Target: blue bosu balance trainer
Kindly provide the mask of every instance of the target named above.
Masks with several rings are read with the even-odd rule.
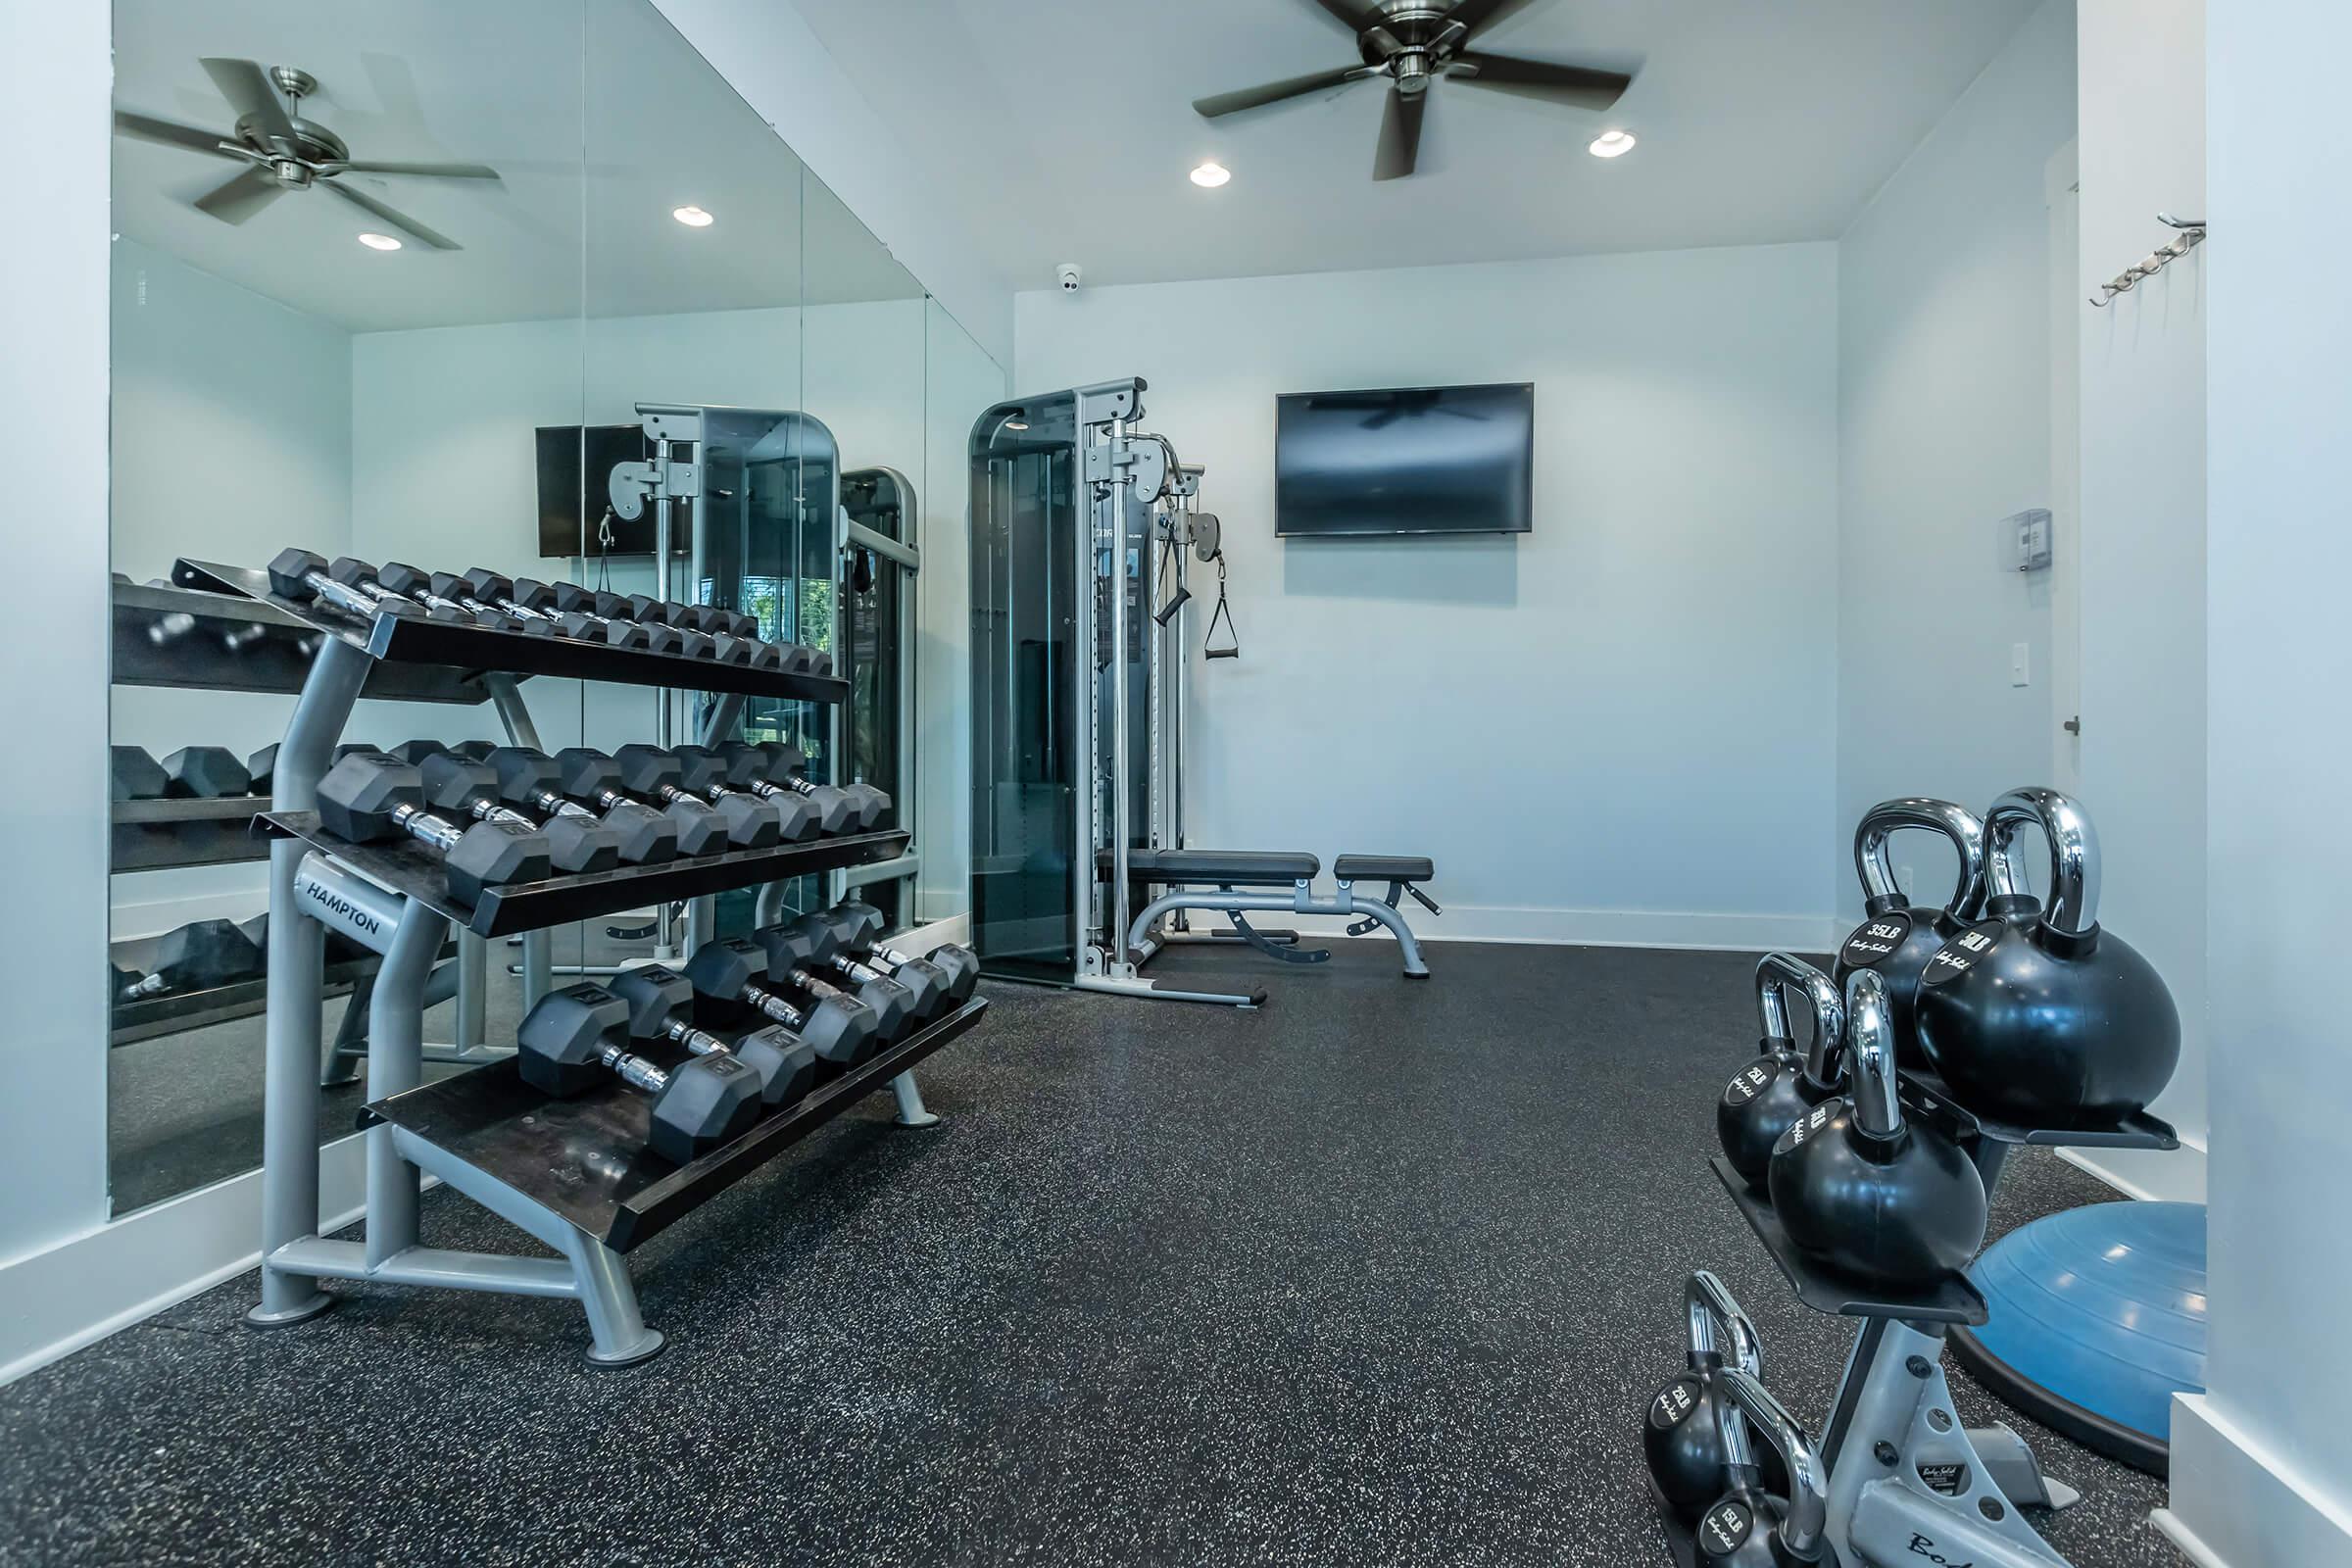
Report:
[[[2115,1200],[2068,1210],[2024,1225],[1985,1250],[1966,1273],[1990,1304],[1989,1321],[1981,1327],[1952,1329],[1948,1341],[1957,1359],[1995,1396],[2036,1421],[2111,1457],[2161,1477],[2168,1473],[2171,1401],[2176,1393],[2203,1393],[2206,1339],[2206,1208],[2198,1203]]]

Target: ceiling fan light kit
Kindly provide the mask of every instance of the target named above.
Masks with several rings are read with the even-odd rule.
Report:
[[[199,211],[229,224],[242,224],[289,191],[323,189],[382,223],[395,243],[381,246],[363,233],[360,242],[381,250],[400,250],[402,236],[435,250],[459,250],[459,243],[344,180],[347,174],[498,181],[497,170],[474,164],[362,161],[353,159],[346,143],[326,126],[300,115],[301,102],[318,89],[316,77],[297,68],[223,57],[206,57],[199,62],[237,118],[227,134],[118,109],[114,122],[119,134],[246,165],[236,175],[191,203]]]
[[[1427,0],[1312,0],[1316,6],[1354,32],[1361,63],[1196,100],[1193,107],[1204,118],[1214,119],[1384,75],[1391,81],[1374,166],[1374,180],[1401,179],[1415,172],[1431,82],[1445,77],[1554,105],[1602,112],[1613,107],[1633,78],[1619,72],[1473,51],[1468,46],[1479,33],[1525,4],[1528,0],[1456,0],[1448,5]],[[1619,153],[1632,147],[1632,136],[1626,135]]]

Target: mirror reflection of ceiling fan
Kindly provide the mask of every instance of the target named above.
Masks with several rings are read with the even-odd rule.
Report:
[[[293,66],[263,67],[255,61],[210,57],[199,61],[237,117],[232,131],[222,133],[119,109],[113,118],[119,134],[245,164],[244,170],[192,203],[196,209],[226,223],[241,224],[287,192],[320,188],[364,211],[395,233],[436,250],[460,250],[459,243],[342,179],[352,173],[427,178],[499,180],[498,170],[477,164],[355,161],[343,140],[326,127],[299,115],[301,100],[317,91],[317,78]]]
[[[1612,107],[1633,79],[1619,72],[1483,53],[1467,47],[1477,35],[1525,4],[1524,0],[1316,0],[1314,4],[1353,31],[1362,63],[1195,100],[1197,114],[1212,119],[1384,75],[1392,81],[1377,149],[1373,179],[1386,180],[1412,175],[1416,167],[1430,83],[1446,77],[1560,106],[1598,111]]]
[[[1443,402],[1444,390],[1432,388],[1356,393],[1317,393],[1310,401],[1310,407],[1342,409],[1364,409],[1376,411],[1360,423],[1364,429],[1381,429],[1400,417],[1420,417],[1433,413],[1478,422],[1490,420],[1491,416],[1461,409]]]

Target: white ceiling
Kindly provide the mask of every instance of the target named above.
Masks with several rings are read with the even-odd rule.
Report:
[[[395,4],[335,0],[116,0],[117,107],[226,132],[234,117],[197,61],[208,54],[298,66],[321,82],[303,114],[342,135],[356,159],[487,163],[503,172],[498,183],[366,176],[361,188],[462,243],[464,250],[438,253],[415,243],[380,255],[355,243],[368,217],[323,191],[289,193],[240,226],[220,222],[187,205],[242,166],[117,135],[114,185],[117,231],[305,312],[362,331],[576,316],[625,316],[917,297],[921,288],[646,0],[400,0]],[[673,221],[670,209],[691,202],[718,219],[699,231]]]
[[[1209,123],[1192,113],[1192,98],[1355,62],[1350,34],[1308,0],[797,0],[830,52],[913,149],[944,161],[968,198],[964,220],[1018,287],[1051,287],[1056,263],[1078,261],[1096,284],[1832,238],[1838,234],[2039,0],[1537,0],[1480,36],[1491,52],[1639,70],[1633,87],[1605,118],[1449,82],[1435,84],[1418,175],[1376,185],[1369,176],[1386,83],[1373,81]],[[1607,125],[1635,131],[1640,146],[1613,162],[1589,157],[1586,143]],[[1186,171],[1207,156],[1228,164],[1235,178],[1217,192],[1192,187]]]

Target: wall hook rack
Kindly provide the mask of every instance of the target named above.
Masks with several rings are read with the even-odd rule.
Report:
[[[2176,230],[2176,237],[2101,286],[2099,294],[2091,297],[2088,302],[2095,308],[2104,308],[2116,297],[2136,287],[2139,282],[2154,275],[2203,242],[2207,236],[2207,223],[2201,220],[2182,220],[2161,211],[2156,216],[2159,221]]]

